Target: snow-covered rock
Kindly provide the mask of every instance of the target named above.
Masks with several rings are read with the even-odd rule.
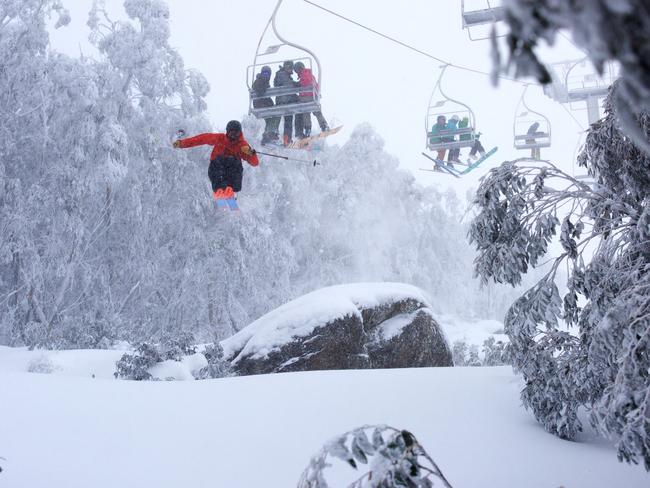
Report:
[[[257,374],[279,372],[333,369],[395,368],[404,367],[452,366],[451,352],[441,327],[435,320],[423,291],[413,286],[397,283],[360,283],[329,287],[312,292],[288,303],[265,315],[222,343],[226,358],[232,361],[234,369],[240,374]]]

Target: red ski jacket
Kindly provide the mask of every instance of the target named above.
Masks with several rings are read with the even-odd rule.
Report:
[[[192,137],[179,140],[179,146],[182,148],[188,148],[203,145],[210,145],[214,146],[210,157],[211,162],[219,155],[228,156],[234,156],[240,159],[244,159],[252,166],[256,166],[260,163],[256,154],[246,154],[242,152],[242,148],[249,145],[241,134],[238,140],[232,141],[223,133],[205,133]]]
[[[318,89],[318,84],[313,74],[311,70],[312,69],[304,68],[299,75],[299,82],[301,87],[312,86]],[[299,94],[300,97],[313,97],[315,92],[311,91],[306,91]]]

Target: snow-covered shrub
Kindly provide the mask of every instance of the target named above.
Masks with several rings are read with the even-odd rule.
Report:
[[[125,353],[116,364],[116,371],[113,375],[117,378],[136,380],[150,380],[154,377],[149,371],[154,365],[168,361],[184,362],[186,367],[193,368],[192,364],[196,365],[197,361],[202,366],[191,370],[191,375],[196,379],[219,378],[233,375],[230,363],[224,359],[223,347],[218,343],[208,345],[201,353],[205,357],[205,361],[201,358],[201,354],[196,354],[198,349],[195,345],[194,336],[188,332],[182,332],[172,337],[166,336],[160,343],[144,342],[138,345],[133,353]],[[171,377],[164,377],[168,380],[174,379]],[[185,376],[189,376],[186,372]]]
[[[582,429],[577,414],[579,406],[591,406],[591,422],[602,432],[616,439],[619,457],[630,462],[643,461],[650,470],[650,345],[650,213],[647,208],[650,197],[650,156],[640,150],[631,139],[620,132],[613,110],[614,85],[605,104],[606,117],[591,126],[579,162],[596,179],[593,184],[575,179],[549,162],[512,161],[490,171],[478,190],[475,203],[479,211],[471,224],[470,239],[477,246],[476,272],[485,280],[517,284],[529,269],[540,264],[556,234],[563,251],[553,259],[549,272],[513,305],[506,316],[505,331],[510,340],[507,353],[515,368],[523,374],[526,386],[522,393],[523,402],[549,432],[571,439]],[[647,139],[650,135],[650,117],[644,113],[636,119]],[[567,268],[565,291],[561,294],[557,284],[560,265]]]
[[[500,366],[506,364],[505,345],[503,341],[497,341],[494,337],[490,337],[483,342],[483,355],[482,366]]]
[[[27,371],[31,373],[38,373],[49,374],[53,372],[56,368],[49,356],[45,354],[41,354],[31,360],[30,361],[27,366]]]
[[[482,365],[481,358],[480,360],[478,345],[472,343],[469,347],[467,360],[466,361],[466,366],[477,367]]]
[[[140,381],[152,379],[152,375],[147,370],[164,359],[156,345],[145,342],[139,345],[133,354],[125,353],[122,357],[116,364],[116,371],[113,375],[117,378]]]
[[[581,2],[550,0],[504,0],[503,4],[506,8],[506,22],[509,27],[507,41],[509,60],[503,69],[507,71],[514,67],[516,76],[533,76],[543,83],[550,82],[550,75],[538,58],[534,50],[541,39],[552,45],[559,30],[570,30],[574,42],[588,53],[589,58],[598,71],[602,73],[605,62],[615,60],[621,65],[621,85],[615,101],[617,113],[627,132],[648,152],[650,145],[634,120],[635,116],[650,110],[650,15],[650,5],[647,0],[593,0]],[[500,69],[500,52],[494,47],[495,68]]]
[[[195,339],[193,334],[187,331],[183,331],[173,336],[169,336],[164,339],[161,346],[161,353],[165,360],[171,360],[180,361],[182,357],[196,353]]]
[[[325,469],[331,466],[328,459],[338,459],[358,471],[354,477],[357,480],[345,485],[351,488],[387,488],[399,486],[429,488],[440,482],[443,487],[452,488],[434,461],[410,432],[386,426],[364,426],[346,433],[329,442],[319,453],[310,460],[310,464],[303,473],[298,484],[298,488],[326,488],[330,486],[326,480]],[[360,477],[358,470],[364,472]]]
[[[468,346],[466,342],[461,340],[456,340],[452,346],[452,357],[454,366],[466,366],[467,362]]]
[[[223,347],[218,343],[207,345],[203,352],[203,354],[209,364],[197,372],[196,379],[201,379],[220,378],[233,375],[232,367],[230,362],[224,359],[224,352]]]
[[[464,340],[458,340],[453,343],[452,352],[454,366],[499,366],[509,364],[507,359],[506,348],[506,344],[502,341],[498,341],[493,337],[489,337],[483,342],[482,349],[482,358],[479,354],[479,349],[477,344],[468,345]]]

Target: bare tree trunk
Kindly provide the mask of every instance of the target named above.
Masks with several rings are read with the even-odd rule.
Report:
[[[10,305],[17,309],[18,303],[18,291],[20,287],[20,251],[14,251],[12,255],[13,281],[11,287],[15,292],[11,298]]]
[[[209,283],[207,288],[208,316],[208,323],[212,329],[216,326],[215,320],[215,313],[213,287],[212,283]]]

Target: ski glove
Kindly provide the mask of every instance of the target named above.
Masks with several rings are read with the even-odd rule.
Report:
[[[179,148],[181,147],[181,143],[180,140],[176,140],[178,141],[174,141],[173,146],[175,148]]]
[[[243,154],[251,156],[256,154],[256,151],[252,148],[249,146],[242,146],[241,149],[240,149]]]

